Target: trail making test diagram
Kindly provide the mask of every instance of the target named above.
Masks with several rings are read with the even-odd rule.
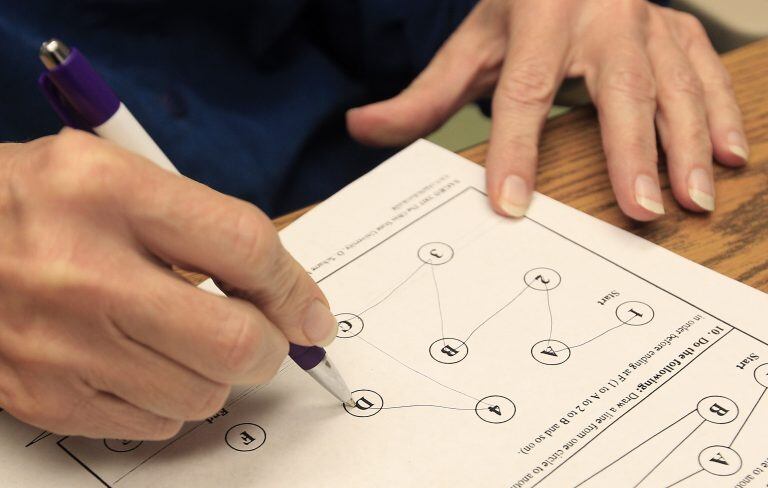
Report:
[[[768,344],[644,277],[642,269],[629,269],[530,217],[513,223],[488,212],[485,193],[468,185],[353,259],[317,279],[333,305],[339,326],[338,337],[330,351],[355,392],[356,408],[337,406],[296,367],[286,365],[271,385],[239,390],[216,416],[186,426],[176,438],[158,443],[54,436],[27,428],[27,450],[48,442],[98,486],[205,486],[218,480],[232,486],[301,486],[311,471],[318,486],[337,486],[344,480],[351,486],[637,486],[767,486],[768,482]]]

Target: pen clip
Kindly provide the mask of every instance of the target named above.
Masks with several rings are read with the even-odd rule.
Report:
[[[43,72],[38,79],[38,85],[42,92],[49,102],[53,109],[58,115],[65,125],[77,129],[92,132],[92,128],[87,124],[79,113],[69,102],[57,88],[50,78],[48,72]]]

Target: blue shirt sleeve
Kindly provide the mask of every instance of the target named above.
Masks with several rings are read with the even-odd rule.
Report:
[[[0,66],[0,93],[4,112],[0,122],[0,140],[27,140],[58,131],[60,124],[37,89],[35,81],[42,68],[37,59],[38,46],[48,37],[57,36],[81,50],[182,172],[221,191],[254,202],[273,215],[322,199],[390,155],[392,150],[365,148],[352,142],[346,134],[344,116],[346,109],[397,94],[425,65],[442,42],[475,4],[472,0],[222,0],[216,3],[173,0],[70,0],[64,10],[53,0],[26,0],[22,2],[0,2]]]
[[[24,141],[58,131],[60,124],[35,86],[41,67],[36,55],[41,41],[55,35],[81,50],[184,174],[225,193],[251,201],[272,215],[321,200],[390,155],[394,150],[366,148],[352,142],[346,134],[344,114],[348,108],[393,96],[405,87],[427,64],[439,47],[477,2],[473,0],[223,0],[214,3],[176,0],[68,0],[66,10],[53,0],[29,0],[0,3],[0,95],[4,112],[0,120],[0,141]]]

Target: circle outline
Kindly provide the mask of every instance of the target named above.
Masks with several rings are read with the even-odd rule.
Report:
[[[568,345],[563,342],[559,340],[553,339],[544,339],[537,342],[532,346],[530,351],[532,356],[534,360],[543,365],[552,366],[556,366],[560,365],[564,363],[570,359],[571,355],[571,349]],[[560,362],[556,363],[547,363],[539,360],[534,352],[534,349],[537,349],[537,345],[546,342],[556,342],[560,344],[565,347],[568,353],[566,358]]]
[[[721,477],[731,476],[737,473],[742,469],[743,465],[743,461],[740,455],[737,451],[732,448],[728,446],[718,445],[710,445],[701,450],[699,454],[697,459],[700,466],[704,471],[710,474]],[[728,474],[720,474],[712,472],[706,469],[703,465],[701,461],[701,456],[706,450],[711,448],[723,448],[727,449],[735,454],[739,461],[739,465],[737,470],[732,473]]]
[[[442,337],[431,343],[428,349],[430,356],[434,360],[439,363],[448,365],[457,364],[464,360],[468,356],[469,352],[468,344],[460,339],[452,337]],[[454,362],[450,362],[442,361],[436,357],[432,352],[432,346],[440,342],[444,342],[447,340],[452,340],[457,341],[462,344],[458,347],[463,347],[466,351],[462,357],[458,360]]]
[[[474,410],[476,415],[483,421],[487,423],[494,424],[502,424],[507,422],[515,416],[517,411],[517,407],[515,403],[510,399],[502,395],[489,395],[482,398],[477,402]],[[484,400],[495,397],[498,398],[502,398],[508,401],[512,406],[514,410],[510,417],[502,421],[494,422],[487,420],[480,415],[478,411],[480,404],[484,402]]]
[[[710,395],[703,398],[697,402],[696,409],[697,414],[705,421],[713,424],[720,425],[725,425],[734,421],[737,419],[740,413],[740,409],[737,403],[730,398],[722,395]],[[731,402],[735,407],[736,414],[735,414],[734,418],[726,422],[715,422],[708,419],[702,415],[699,411],[699,407],[701,403],[710,398],[723,398]]]
[[[372,414],[368,415],[356,415],[351,412],[346,404],[342,404],[342,406],[347,413],[352,416],[358,418],[367,418],[372,417],[379,413],[384,407],[384,401],[382,396],[377,392],[373,390],[367,389],[359,389],[351,392],[352,397],[354,398],[354,394],[360,392],[369,392],[375,394],[381,401],[381,406],[376,409]]]
[[[134,450],[138,448],[143,442],[144,441],[138,441],[137,444],[129,449],[124,450],[120,450],[114,449],[109,446],[107,442],[109,440],[118,440],[116,439],[108,439],[104,438],[103,441],[105,447],[112,452],[120,453],[129,452]]]
[[[527,287],[537,291],[544,291],[546,292],[551,291],[559,287],[562,282],[562,277],[559,272],[551,268],[543,267],[537,267],[529,270],[524,273],[523,277],[523,281]],[[547,270],[552,272],[556,275],[558,280],[556,285],[550,288],[546,287],[543,289],[536,288],[526,281],[526,276],[530,273],[537,270]],[[534,279],[530,282],[533,283]]]
[[[419,247],[417,251],[417,258],[425,264],[432,266],[437,266],[441,265],[446,264],[452,260],[455,255],[454,249],[448,244],[443,242],[437,241],[433,241],[424,244]],[[446,261],[435,263],[428,261],[422,258],[421,254],[421,250],[426,247],[434,244],[439,244],[447,247],[450,251],[450,257]]]
[[[758,365],[753,372],[753,376],[756,382],[765,388],[768,388],[768,384],[765,384],[758,379],[757,376],[757,372],[760,368],[764,367],[768,368],[768,363],[765,363]]]
[[[236,424],[231,427],[226,431],[225,436],[225,443],[232,449],[239,452],[251,452],[256,450],[263,446],[266,442],[267,436],[266,430],[262,427],[254,423],[248,422],[243,422],[245,423]],[[263,433],[263,438],[262,442],[252,449],[239,449],[235,447],[229,442],[228,437],[229,433],[234,429],[244,425],[248,425],[253,426],[259,429]]]
[[[616,306],[615,313],[616,318],[623,324],[621,325],[627,325],[635,327],[646,325],[652,321],[655,317],[655,310],[648,304],[644,302],[637,300],[630,300],[623,302]],[[651,313],[651,318],[645,322],[637,324],[626,322],[619,316],[619,308],[630,303],[635,303],[644,305],[650,309]]]
[[[355,334],[349,335],[339,335],[341,330],[339,326],[338,331],[336,337],[342,339],[352,338],[360,334],[364,330],[365,324],[364,320],[359,316],[355,314],[348,312],[339,312],[341,313],[334,314],[334,318],[337,318],[341,315],[349,315],[356,319],[360,321],[361,326],[359,330]],[[337,326],[339,325],[340,321],[337,319]]]

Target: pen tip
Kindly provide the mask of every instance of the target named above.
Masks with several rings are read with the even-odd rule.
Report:
[[[356,406],[356,404],[353,398],[351,398],[344,402],[344,405],[350,408],[355,408]]]

